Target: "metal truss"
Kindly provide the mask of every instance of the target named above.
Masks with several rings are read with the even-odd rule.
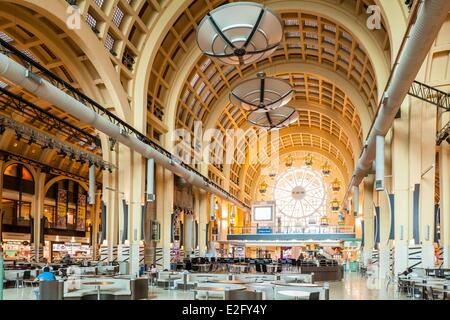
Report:
[[[107,162],[100,156],[91,152],[88,152],[74,145],[70,144],[65,141],[60,140],[50,135],[18,121],[0,114],[0,126],[2,133],[8,128],[15,132],[17,141],[22,139],[27,140],[29,145],[34,144],[39,145],[43,150],[48,148],[57,150],[57,154],[64,157],[68,156],[72,160],[83,164],[87,162],[91,165],[94,165],[98,167],[102,170],[108,169],[111,173],[115,166]]]
[[[135,135],[136,138],[153,148],[170,159],[170,161],[179,163],[186,169],[201,177],[206,184],[210,185],[224,193],[230,198],[240,203],[245,207],[249,209],[251,208],[233,195],[187,164],[179,160],[179,158],[151,140],[146,136],[105,108],[44,67],[20,51],[12,45],[0,38],[0,51],[10,56],[14,56],[16,60],[35,74],[43,78],[55,86],[86,106],[91,109],[99,115],[106,118],[115,125],[118,126],[123,133],[129,135]]]
[[[450,94],[443,91],[437,89],[433,87],[417,81],[414,81],[409,90],[408,94],[414,97],[443,109],[447,112],[450,112]],[[450,123],[449,123],[436,135],[436,144],[439,145],[445,140],[449,141]]]
[[[76,174],[56,168],[38,161],[31,159],[27,158],[23,156],[12,153],[8,151],[0,150],[0,157],[4,160],[12,160],[20,162],[26,164],[32,165],[33,167],[40,168],[42,172],[50,174],[64,176],[78,180],[87,183],[90,181],[87,178]],[[101,186],[101,184],[96,182],[97,186]]]
[[[50,132],[55,129],[59,132],[64,135],[70,140],[74,139],[79,140],[80,145],[87,146],[92,150],[101,149],[101,141],[99,137],[94,136],[64,120],[41,108],[30,102],[25,100],[21,97],[12,93],[5,89],[0,88],[0,110],[6,111],[10,110],[27,118],[30,118],[33,123],[37,121],[44,125],[41,129],[45,131]]]
[[[421,100],[437,106],[437,107],[442,108],[450,112],[450,94],[425,84],[417,81],[414,81],[409,90],[408,94]]]

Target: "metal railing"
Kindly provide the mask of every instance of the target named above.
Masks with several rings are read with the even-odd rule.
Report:
[[[289,234],[351,234],[355,232],[354,227],[350,226],[328,225],[330,226],[309,226],[305,227],[299,226],[277,226],[273,227],[267,226],[263,226],[255,227],[257,226],[245,227],[232,227],[228,228],[228,234]]]

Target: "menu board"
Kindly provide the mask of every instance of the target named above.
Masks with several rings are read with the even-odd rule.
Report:
[[[52,250],[55,252],[66,252],[73,256],[75,255],[79,252],[86,254],[90,254],[90,250],[91,250],[89,245],[83,245],[79,243],[66,243],[62,244],[54,243],[53,246]]]
[[[79,195],[78,196],[78,202],[77,221],[77,225],[76,229],[79,231],[85,231],[86,219],[86,195],[81,194]]]
[[[66,217],[67,213],[67,191],[65,190],[59,189],[58,192],[57,207],[57,211],[56,228],[60,228],[64,229],[67,225],[67,221]]]

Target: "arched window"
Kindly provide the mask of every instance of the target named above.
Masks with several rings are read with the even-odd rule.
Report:
[[[16,163],[10,165],[5,169],[4,174],[4,175],[16,178],[20,178],[23,180],[30,181],[34,181],[33,177],[31,173],[26,167],[21,164]]]
[[[45,197],[43,214],[46,219],[45,224],[45,228],[50,228],[77,231],[87,231],[87,226],[91,223],[90,208],[87,204],[87,192],[78,182],[68,179],[62,179],[52,184],[48,190]]]
[[[3,173],[4,177],[3,186],[4,189],[12,191],[11,198],[3,198],[2,203],[4,211],[3,224],[17,226],[30,226],[31,210],[30,194],[31,196],[35,193],[33,176],[29,170],[21,163],[15,163],[6,167]]]

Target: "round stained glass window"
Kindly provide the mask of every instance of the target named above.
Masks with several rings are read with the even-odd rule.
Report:
[[[321,174],[313,169],[304,167],[300,168],[294,168],[290,169],[279,176],[275,184],[273,192],[274,199],[276,203],[278,213],[291,220],[297,220],[310,217],[314,215],[323,215],[327,192],[325,183]]]

